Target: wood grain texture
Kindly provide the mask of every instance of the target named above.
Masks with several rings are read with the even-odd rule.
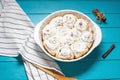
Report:
[[[26,75],[24,67],[22,62],[18,61],[0,61],[0,80],[27,80],[27,75]]]
[[[24,0],[26,1],[21,0],[17,1],[21,4],[19,5],[22,5],[22,9],[23,7],[24,9],[27,13],[50,13],[57,10],[66,9],[72,9],[80,11],[86,13],[90,13],[91,11],[92,10],[97,8],[101,10],[105,13],[119,13],[120,11],[119,7],[120,1],[120,0],[109,0],[111,1],[107,0],[103,1],[105,0],[86,0],[88,1],[80,0],[75,0],[77,1],[72,0],[66,1],[68,0],[60,0],[62,1],[54,0]]]
[[[57,62],[65,74],[65,75],[78,78],[78,80],[101,80],[101,79],[106,80],[104,79],[120,80],[120,74],[119,70],[120,62],[120,21],[119,23],[120,15],[120,0],[68,0],[70,1],[64,0],[17,0],[17,1],[30,18],[35,25],[40,21],[46,17],[46,16],[55,11],[63,9],[72,9],[80,11],[84,13],[88,16],[99,25],[102,31],[102,34],[103,36],[101,44],[89,55],[83,59],[79,61],[70,63],[67,63]],[[19,65],[19,62],[22,62],[22,60],[20,56],[18,58],[0,57],[0,80],[27,80],[27,77],[25,73],[23,64]],[[105,15],[107,19],[107,23],[103,24],[100,24],[96,22],[96,18],[95,17],[92,13],[92,10],[97,8],[105,14]],[[115,44],[115,48],[109,55],[106,59],[104,59],[101,57],[104,52],[113,44]],[[5,76],[7,75],[8,77]]]
[[[63,63],[58,63],[61,65],[63,72],[69,76],[73,77],[74,75],[77,79],[78,77],[78,80],[90,80],[88,79],[95,80],[100,80],[98,79],[102,80],[100,79],[107,80],[107,79],[110,80],[118,79],[118,80],[120,79],[119,74],[120,76],[120,72],[117,70],[119,70],[120,62],[119,60],[109,60],[107,61],[88,61],[82,62],[80,61],[72,63],[65,63],[67,64]]]

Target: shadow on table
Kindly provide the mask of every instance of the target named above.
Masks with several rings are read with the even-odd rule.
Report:
[[[57,60],[58,65],[59,65],[63,72],[66,76],[73,77],[79,75],[79,76],[86,73],[88,71],[89,71],[98,59],[100,56],[101,46],[98,47],[92,51],[93,52],[88,55],[88,56],[81,60],[74,62],[69,62],[71,63],[67,62],[58,62]]]
[[[21,55],[17,55],[19,56],[15,57],[17,60],[19,65],[23,65],[23,60]]]

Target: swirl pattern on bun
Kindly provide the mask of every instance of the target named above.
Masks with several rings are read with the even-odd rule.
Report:
[[[89,20],[85,19],[86,18],[76,16],[73,14],[63,14],[65,15],[55,17],[50,20],[47,25],[46,24],[42,30],[42,39],[43,43],[42,41],[44,47],[48,52],[49,53],[53,56],[60,59],[67,60],[75,59],[85,55],[90,49],[94,41],[94,31],[91,25],[89,25]]]

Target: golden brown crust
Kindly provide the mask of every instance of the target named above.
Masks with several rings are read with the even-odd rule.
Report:
[[[78,58],[84,56],[89,50],[90,49],[86,49],[86,50],[80,53],[73,53],[75,54],[75,58]]]
[[[86,53],[87,55],[88,50],[89,51],[93,44],[93,42],[90,42],[89,45],[88,45],[86,50],[81,53],[73,53],[75,54],[75,58],[78,58],[84,56]]]
[[[74,56],[72,56],[68,58],[62,58],[58,55],[56,53],[56,56],[54,57],[65,60],[70,60],[74,59]]]
[[[91,41],[87,47],[90,49],[92,46],[94,41],[92,41],[92,43]]]
[[[56,54],[55,52],[50,51],[46,44],[43,42],[43,47],[44,45],[45,50],[53,56],[57,55]]]

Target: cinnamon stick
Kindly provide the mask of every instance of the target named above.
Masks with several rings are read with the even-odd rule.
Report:
[[[106,58],[115,47],[115,45],[113,43],[110,48],[102,55],[102,58]]]

